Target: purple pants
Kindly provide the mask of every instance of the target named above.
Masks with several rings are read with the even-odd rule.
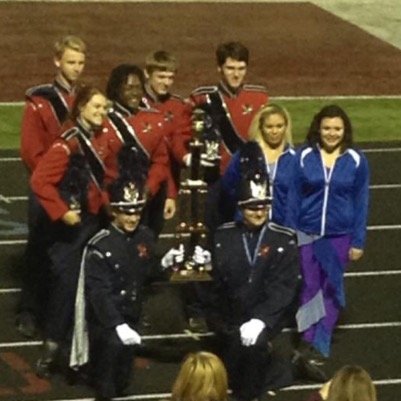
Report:
[[[313,242],[312,244],[303,245],[299,247],[302,279],[301,297],[300,301],[301,307],[313,299],[320,291],[323,299],[323,316],[317,321],[305,328],[303,332],[303,339],[314,346],[320,352],[327,357],[330,352],[331,337],[340,313],[341,306],[336,295],[336,289],[329,280],[325,270],[317,259],[314,250]],[[350,238],[347,234],[342,236],[326,238],[337,255],[341,268],[341,275],[340,280],[343,280],[343,275],[345,267],[349,260],[348,255],[350,247]]]

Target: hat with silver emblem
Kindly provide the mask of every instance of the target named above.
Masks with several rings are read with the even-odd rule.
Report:
[[[110,201],[110,205],[127,214],[140,213],[145,205],[146,203],[146,196],[145,185],[147,174],[147,161],[142,160],[140,154],[135,147],[125,146],[121,150],[118,156],[119,166],[119,177],[110,185],[108,189]]]
[[[244,144],[240,151],[240,170],[241,178],[237,189],[238,197],[238,205],[241,207],[262,208],[271,203],[271,200],[269,184],[269,178],[267,173],[265,159],[262,151],[259,145],[255,142],[251,141],[245,144]]]

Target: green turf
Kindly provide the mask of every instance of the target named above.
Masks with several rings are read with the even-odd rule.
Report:
[[[329,99],[316,99],[312,100],[288,100],[276,102],[288,108],[293,120],[293,128],[294,142],[297,143],[303,142],[310,124],[313,115],[319,111],[324,105],[333,104],[337,104],[345,110],[351,119],[354,131],[354,137],[356,142],[367,142],[376,141],[381,142],[401,139],[401,129],[399,121],[399,116],[401,105],[401,99]]]
[[[19,143],[21,119],[23,107],[21,106],[8,106],[0,105],[0,149],[10,149],[19,147]]]
[[[291,114],[293,119],[293,131],[295,144],[303,142],[306,133],[311,120],[314,114],[319,111],[321,107],[330,103],[336,103],[344,108],[351,118],[354,128],[356,142],[369,142],[376,141],[381,142],[401,139],[401,127],[399,127],[399,110],[401,110],[401,99],[349,99],[328,100],[323,99],[303,100],[288,100],[274,101],[287,107]],[[2,105],[0,108],[0,149],[15,149],[19,147],[19,136],[21,116],[23,107],[18,105],[12,106],[6,106]]]

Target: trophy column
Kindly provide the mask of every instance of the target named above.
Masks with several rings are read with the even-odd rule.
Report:
[[[191,160],[190,177],[181,182],[180,186],[179,197],[180,222],[176,229],[176,236],[178,245],[184,244],[185,254],[184,261],[173,266],[170,281],[210,281],[211,277],[209,273],[212,268],[210,264],[204,265],[200,265],[193,260],[194,249],[198,245],[205,248],[207,241],[207,229],[204,222],[205,209],[204,209],[207,192],[207,184],[202,180],[201,163],[201,156],[205,149],[205,145],[203,135],[205,127],[205,112],[200,109],[195,109],[193,113],[192,138],[189,144],[191,155]]]

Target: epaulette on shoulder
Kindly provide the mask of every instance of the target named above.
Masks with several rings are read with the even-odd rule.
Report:
[[[85,248],[83,257],[85,258],[86,255],[91,254],[96,254],[99,258],[104,259],[105,255],[102,253],[101,244],[102,240],[110,235],[110,230],[106,229],[102,229],[91,238],[88,242],[86,247]]]
[[[79,131],[77,127],[73,127],[62,133],[60,137],[65,140],[67,141],[72,139],[77,135]]]
[[[106,229],[102,229],[91,238],[88,243],[88,246],[93,246],[97,244],[102,240],[110,235],[110,230]]]
[[[228,229],[236,227],[236,223],[233,221],[229,222],[228,222],[221,225],[216,229],[220,231],[223,230]]]
[[[244,84],[243,89],[249,91],[258,92],[262,92],[267,94],[267,89],[265,86],[261,85],[248,84]]]
[[[214,85],[215,86],[202,86],[197,88],[193,91],[191,95],[200,95],[212,93],[218,91],[218,87]]]
[[[288,227],[283,226],[272,222],[271,221],[268,225],[269,229],[270,229],[273,231],[281,233],[287,235],[291,237],[295,235],[295,231]]]
[[[48,97],[49,95],[54,93],[54,86],[51,84],[42,84],[44,85],[40,85],[29,88],[25,93],[26,97],[36,97],[34,96],[41,97]]]

